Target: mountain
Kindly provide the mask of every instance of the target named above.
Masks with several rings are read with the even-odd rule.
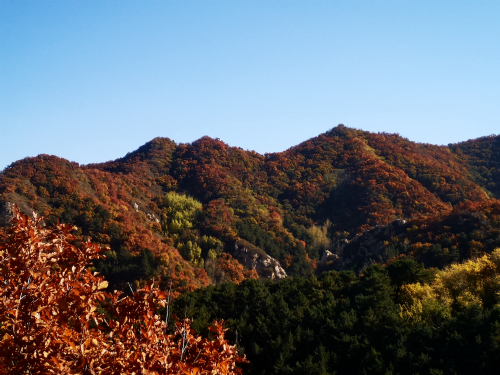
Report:
[[[14,162],[0,174],[0,202],[5,207],[2,218],[6,216],[11,203],[15,203],[27,214],[33,210],[51,222],[59,221],[76,224],[78,239],[91,239],[107,248],[107,259],[96,263],[94,268],[104,274],[114,287],[129,281],[138,284],[148,278],[157,277],[165,288],[172,284],[176,293],[227,280],[239,281],[256,277],[279,278],[285,275],[305,275],[332,268],[361,270],[372,262],[385,263],[404,255],[411,256],[429,266],[438,267],[493,250],[500,242],[500,136],[490,136],[446,146],[414,143],[396,134],[372,133],[340,125],[281,153],[261,154],[229,146],[218,139],[204,137],[190,144],[178,144],[167,138],[156,138],[120,159],[104,163],[80,165],[55,156],[43,155]]]

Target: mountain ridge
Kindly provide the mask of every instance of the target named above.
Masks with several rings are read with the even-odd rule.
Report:
[[[134,268],[131,259],[151,264],[136,272],[136,279],[152,276],[168,281],[174,278],[180,290],[189,290],[219,280],[251,276],[235,259],[228,259],[237,244],[246,241],[279,261],[289,275],[305,275],[315,272],[324,251],[341,238],[353,238],[381,225],[386,226],[397,220],[416,222],[445,220],[464,204],[479,213],[493,206],[500,195],[500,136],[488,136],[447,146],[414,143],[396,134],[374,133],[339,126],[279,153],[262,154],[230,146],[219,140],[205,136],[191,143],[176,143],[168,138],[157,137],[121,158],[103,163],[80,165],[55,156],[43,155],[14,162],[0,174],[0,201],[16,203],[26,212],[33,209],[54,222],[58,220],[78,225],[82,237],[88,237],[108,248],[114,260],[96,266],[103,272],[123,274],[119,269]],[[360,263],[389,260],[389,255],[379,256]],[[459,257],[464,258],[469,249],[457,250]],[[392,251],[400,253],[411,252],[411,247]],[[490,215],[489,222],[497,219]],[[429,244],[436,245],[434,238]]]

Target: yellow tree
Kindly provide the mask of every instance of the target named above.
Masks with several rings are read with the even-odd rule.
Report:
[[[402,286],[401,299],[402,297],[401,315],[411,320],[420,320],[429,318],[444,317],[450,316],[453,309],[475,304],[479,306],[487,305],[492,306],[500,303],[500,249],[496,249],[491,253],[475,259],[471,259],[459,264],[453,264],[438,273],[432,283],[423,285],[419,283]]]

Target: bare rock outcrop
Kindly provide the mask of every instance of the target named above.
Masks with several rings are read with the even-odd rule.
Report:
[[[142,212],[146,215],[147,219],[151,222],[160,223],[160,220],[154,213],[146,212],[143,207],[142,211],[137,201],[134,201],[132,205],[133,209],[138,213]]]
[[[160,220],[152,213],[146,213],[146,215],[149,221],[152,222],[160,223]]]
[[[340,259],[338,255],[331,252],[332,251],[326,250],[323,253],[320,263],[320,265],[324,267],[337,261]]]
[[[246,241],[241,240],[236,243],[233,255],[242,265],[249,269],[255,269],[260,277],[267,278],[272,280],[285,278],[287,275],[285,271],[280,264],[278,260],[270,256],[261,249],[253,245]]]

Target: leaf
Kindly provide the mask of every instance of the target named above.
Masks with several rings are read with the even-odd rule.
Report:
[[[182,372],[186,375],[196,375],[199,371],[200,370],[199,368],[195,368],[187,364],[180,362],[178,364]]]
[[[108,287],[108,282],[88,270],[100,250],[89,242],[83,243],[79,249],[69,243],[70,237],[63,224],[54,229],[39,226],[40,220],[35,221],[16,213],[22,219],[14,223],[13,229],[9,229],[12,237],[0,235],[0,248],[7,254],[16,252],[16,263],[3,266],[0,276],[4,280],[22,280],[17,283],[9,283],[0,288],[0,302],[4,308],[0,310],[0,319],[3,336],[0,345],[3,353],[9,353],[9,363],[17,363],[37,374],[51,373],[72,374],[81,373],[86,365],[89,373],[109,374],[114,373],[145,373],[158,374],[157,369],[162,368],[172,374],[202,375],[204,369],[193,367],[194,363],[217,363],[222,359],[233,365],[235,356],[223,351],[224,331],[220,325],[217,347],[204,350],[210,345],[208,340],[194,335],[188,318],[177,325],[177,333],[184,332],[185,336],[167,334],[165,321],[154,313],[164,295],[151,283],[139,290],[130,298],[119,292],[108,293],[99,291]],[[179,364],[182,340],[186,340],[189,348],[184,353],[184,364]],[[32,302],[25,303],[27,275],[32,275],[29,286]],[[18,320],[18,316],[33,317],[29,326]],[[106,307],[113,318],[103,315],[99,306]],[[50,258],[60,260],[64,267],[54,266]],[[0,374],[4,373],[4,358],[0,356]],[[75,270],[86,270],[80,277],[75,278]],[[8,373],[25,373],[19,367]],[[19,238],[18,233],[24,233],[25,237]],[[115,366],[110,373],[110,362]],[[25,348],[29,342],[29,355]],[[46,254],[55,254],[49,258]],[[233,375],[237,372],[228,372]]]

